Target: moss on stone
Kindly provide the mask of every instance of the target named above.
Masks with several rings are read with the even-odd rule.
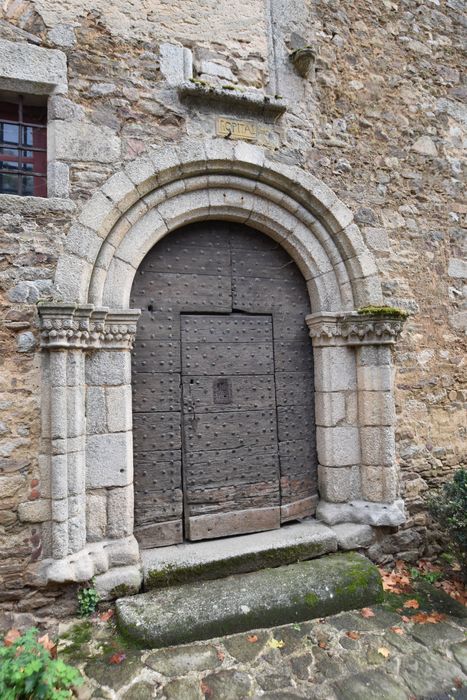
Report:
[[[117,598],[132,594],[136,591],[132,587],[123,583],[116,586],[110,591],[110,595],[113,600]]]
[[[325,552],[326,548],[320,543],[305,543],[276,549],[272,549],[261,552],[252,552],[227,559],[204,563],[177,567],[171,564],[159,569],[150,570],[145,577],[145,589],[156,589],[194,581],[215,579],[238,573],[247,573],[262,568],[275,568],[279,566],[296,563],[317,557]]]
[[[315,593],[311,592],[305,595],[305,603],[312,608],[318,603],[319,599],[319,598]]]
[[[381,305],[383,306],[379,306],[367,305],[369,306],[362,307],[358,309],[357,313],[361,315],[366,315],[386,317],[397,319],[404,320],[409,316],[408,312],[402,309],[396,307]]]

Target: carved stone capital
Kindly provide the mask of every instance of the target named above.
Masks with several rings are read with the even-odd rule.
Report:
[[[53,303],[38,304],[41,334],[41,346],[49,350],[74,349],[92,350],[97,349],[131,349],[134,341],[140,311],[131,309],[125,310],[113,310],[106,308],[97,308],[90,304],[81,305]]]
[[[321,313],[308,315],[306,320],[313,343],[315,347],[334,346],[392,345],[396,343],[403,329],[404,319],[390,316],[372,315],[361,315],[355,312],[344,314]]]

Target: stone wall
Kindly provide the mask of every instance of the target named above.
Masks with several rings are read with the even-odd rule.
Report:
[[[352,210],[376,258],[387,302],[413,312],[396,353],[397,448],[409,517],[405,530],[373,547],[372,555],[383,560],[397,552],[413,558],[430,551],[423,494],[449,476],[465,459],[465,331],[466,327],[465,200],[462,193],[462,150],[467,114],[461,100],[466,97],[460,62],[463,7],[457,0],[420,4],[414,0],[302,3],[298,0],[255,1],[243,5],[207,0],[174,4],[160,1],[7,1],[3,5],[0,39],[57,49],[67,54],[69,91],[49,97],[49,118],[55,119],[49,147],[60,166],[63,195],[46,200],[0,196],[0,314],[1,318],[0,427],[0,606],[7,607],[20,598],[18,609],[44,609],[62,590],[36,593],[26,565],[42,556],[41,530],[29,517],[45,486],[39,482],[40,414],[38,331],[35,305],[39,299],[60,300],[60,290],[53,287],[54,270],[64,239],[85,200],[113,173],[152,146],[215,133],[214,113],[224,108],[180,99],[175,86],[181,72],[234,94],[246,86],[284,98],[290,107],[282,118],[263,116],[276,160],[302,166],[328,184]],[[299,76],[288,57],[291,50],[310,44],[318,55],[307,79]],[[183,56],[173,45],[192,50]]]

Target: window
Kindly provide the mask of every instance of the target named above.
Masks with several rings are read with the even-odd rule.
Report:
[[[47,133],[46,129],[47,111],[45,104],[34,104],[34,98],[19,96],[4,97],[0,96],[0,193],[27,196],[47,197],[47,183],[46,179],[47,165]]]

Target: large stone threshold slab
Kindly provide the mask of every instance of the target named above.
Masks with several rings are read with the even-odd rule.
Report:
[[[303,561],[336,551],[338,546],[337,537],[331,528],[312,519],[308,519],[300,523],[286,525],[279,529],[258,533],[212,540],[189,543],[142,551],[143,579],[146,590],[203,579],[215,579],[234,574],[244,573]]]
[[[296,564],[231,576],[211,581],[203,581],[175,586],[117,600],[117,623],[122,633],[148,647],[163,647],[216,637],[257,628],[304,621],[374,604],[382,599],[382,585],[377,567],[364,557],[356,553],[339,553]]]

